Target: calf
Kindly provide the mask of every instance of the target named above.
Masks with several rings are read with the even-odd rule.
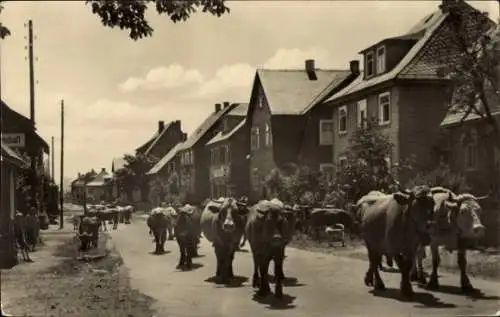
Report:
[[[274,269],[275,279],[275,295],[278,299],[283,297],[283,282],[284,278],[283,265],[286,245],[291,239],[294,229],[293,225],[289,222],[283,204],[279,201],[274,199],[270,201],[261,201],[251,208],[248,218],[245,230],[251,248],[254,264],[254,271],[252,281],[252,285],[259,288],[257,294],[260,296],[266,296],[270,291],[268,276],[268,270],[271,259],[275,265]]]
[[[217,261],[216,278],[219,283],[227,283],[234,275],[232,264],[234,256],[242,237],[244,230],[245,222],[245,217],[248,212],[245,200],[239,201],[231,197],[229,198],[222,198],[217,201],[211,201],[207,203],[201,216],[201,228],[204,235],[213,245]]]
[[[401,280],[400,289],[403,296],[411,296],[413,292],[410,282],[410,270],[422,237],[428,235],[429,225],[433,218],[432,213],[434,202],[429,188],[425,186],[419,186],[410,191],[402,191],[389,195],[373,196],[362,203],[362,222],[363,238],[367,248],[369,260],[369,268],[366,273],[364,281],[367,286],[373,286],[377,290],[385,290],[385,286],[381,278],[378,270],[383,254],[387,254],[395,259],[401,273]]]
[[[190,205],[186,205],[178,209],[176,221],[174,231],[175,229],[176,238],[180,252],[180,258],[176,269],[192,269],[192,259],[196,254],[197,245],[199,241],[200,230],[200,218],[201,214],[196,207]]]

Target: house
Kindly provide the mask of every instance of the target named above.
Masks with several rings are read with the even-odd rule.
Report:
[[[360,51],[364,59],[364,70],[354,81],[325,101],[326,105],[330,106],[333,111],[334,128],[333,153],[335,162],[341,166],[347,161],[346,152],[349,145],[349,139],[357,129],[364,125],[368,117],[378,120],[381,132],[388,136],[394,147],[391,155],[387,157],[387,163],[393,166],[402,159],[414,157],[416,170],[423,170],[436,165],[439,149],[437,145],[441,122],[446,114],[450,98],[449,81],[438,74],[450,55],[449,47],[453,47],[449,29],[451,23],[448,11],[451,1],[443,1],[440,9],[426,16],[405,34],[395,37],[384,39]],[[462,14],[467,14],[474,9],[464,2],[457,1],[463,10]]]
[[[249,136],[246,127],[246,117],[248,109],[248,104],[244,103],[240,103],[225,115],[222,119],[222,128],[206,145],[207,149],[210,154],[209,168],[210,190],[210,197],[214,198],[231,196],[236,197],[248,196],[249,184],[248,161],[247,157],[248,153],[248,140]]]
[[[16,184],[17,174],[21,168],[25,167],[27,164],[16,152],[2,142],[0,142],[1,147],[0,160],[1,179],[0,194],[0,269],[9,269],[17,264],[17,254],[16,243],[14,235],[14,219],[16,208]]]
[[[123,193],[121,193],[119,186],[118,188],[118,183],[114,180],[116,180],[116,172],[121,169],[124,168],[127,163],[125,159],[122,157],[117,157],[112,160],[111,172],[113,180],[113,188],[112,193],[114,198],[120,200],[124,199],[123,198]]]
[[[256,73],[251,94],[247,118],[247,124],[250,136],[250,150],[249,167],[251,188],[250,189],[250,199],[255,200],[267,197],[266,189],[263,184],[267,176],[275,168],[282,168],[291,163],[307,165],[314,169],[331,167],[332,159],[331,143],[332,139],[331,132],[332,128],[331,115],[331,110],[323,108],[320,103],[356,78],[359,71],[359,65],[353,60],[350,70],[324,70],[315,68],[314,60],[306,60],[304,69],[286,70],[275,70],[259,69]]]
[[[171,174],[178,172],[179,162],[180,164],[180,158],[177,154],[179,150],[182,146],[183,142],[179,142],[163,157],[145,174],[154,177],[159,177],[163,180],[168,180]]]
[[[114,199],[112,193],[113,187],[112,176],[107,172],[105,168],[102,168],[100,172],[95,175],[85,186],[86,190],[86,196],[88,201],[91,202],[98,203],[102,201],[110,201]]]
[[[94,170],[93,168],[91,171],[85,174],[79,173],[78,174],[77,178],[71,182],[71,194],[73,202],[77,204],[83,204],[84,200],[86,196],[85,192],[86,184],[92,180],[97,174]]]
[[[206,147],[206,143],[214,137],[222,129],[221,120],[222,117],[238,105],[237,103],[230,104],[229,102],[225,102],[222,108],[220,103],[215,105],[215,110],[187,139],[180,147],[177,154],[180,161],[180,178],[181,192],[185,194],[188,202],[193,204],[200,203],[205,199],[210,196],[209,175],[209,164],[210,156]]]
[[[160,158],[167,154],[173,146],[174,146],[183,139],[186,139],[187,135],[182,132],[180,120],[170,122],[166,126],[164,121],[158,121],[158,131],[143,145],[136,149],[136,153],[141,153],[145,155],[150,156],[157,158]]]

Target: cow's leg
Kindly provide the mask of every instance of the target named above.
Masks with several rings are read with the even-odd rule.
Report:
[[[161,254],[165,253],[165,247],[166,237],[166,233],[165,229],[162,229],[160,233],[160,242],[159,251]]]
[[[369,287],[373,286],[373,268],[372,270],[373,262],[373,252],[370,247],[369,248],[367,244],[367,248],[369,263],[369,267],[365,275],[364,281],[365,285]]]
[[[259,278],[259,271],[260,265],[259,258],[263,256],[261,256],[252,250],[252,253],[254,265],[254,271],[252,281],[252,287],[255,288],[259,287],[260,283]]]
[[[216,275],[216,280],[221,283],[225,282],[226,273],[225,268],[224,258],[225,256],[224,251],[225,251],[223,247],[218,244],[215,244],[214,247],[216,255],[217,262]]]
[[[265,296],[270,293],[270,288],[268,278],[268,271],[270,260],[269,255],[265,254],[267,255],[260,258],[261,262],[259,263],[260,283],[260,287],[258,293],[259,296]]]
[[[181,269],[185,264],[185,248],[184,241],[178,239],[178,244],[179,248],[180,256],[179,262],[176,268],[179,269]]]
[[[370,260],[370,265],[372,269],[374,280],[374,289],[382,291],[386,289],[384,283],[381,278],[378,268],[382,260],[382,253],[376,252],[372,252],[372,260]]]
[[[417,265],[416,266],[417,282],[423,285],[427,284],[426,283],[426,279],[423,268],[423,260],[425,257],[425,246],[421,246],[416,257],[416,261],[413,262]]]
[[[411,254],[409,255],[405,254],[405,255],[398,254],[397,256],[401,258],[398,262],[402,265],[400,265],[401,279],[400,290],[402,295],[406,297],[410,297],[413,293],[412,287],[410,281],[410,270],[412,265],[412,261],[416,260],[415,259],[415,256]]]
[[[459,245],[457,252],[457,260],[460,271],[460,280],[461,288],[463,292],[470,292],[474,291],[474,289],[467,275],[466,269],[467,267],[466,253],[466,249],[461,242]]]
[[[228,275],[230,278],[234,278],[233,264],[234,260],[235,253],[238,246],[237,243],[235,247],[232,251],[231,249],[230,256],[228,262]]]
[[[196,251],[195,243],[194,239],[189,238],[188,241],[188,243],[185,249],[186,257],[185,256],[186,262],[185,264],[187,269],[190,270],[192,267],[192,259],[194,255],[195,249]]]
[[[438,289],[439,287],[438,274],[438,268],[440,264],[439,246],[435,243],[431,243],[430,246],[432,262],[432,272],[429,280],[427,284],[427,288],[430,289]]]
[[[284,252],[284,248],[283,248],[279,250],[276,250],[277,254],[275,254],[274,258],[275,268],[274,266],[275,278],[275,296],[279,299],[283,298],[283,285],[284,275],[283,270]]]

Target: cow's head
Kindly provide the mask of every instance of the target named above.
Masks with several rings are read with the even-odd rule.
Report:
[[[188,204],[187,204],[177,209],[177,215],[175,231],[177,236],[182,237],[188,236],[192,227],[193,229],[194,222],[195,220],[193,216],[197,208]]]
[[[263,224],[263,230],[262,234],[264,241],[268,241],[272,247],[279,247],[283,246],[287,243],[290,232],[289,219],[293,218],[293,211],[276,198],[270,201],[260,201],[255,207]]]
[[[476,197],[470,194],[463,194],[457,195],[450,193],[448,200],[444,201],[444,205],[448,211],[449,223],[457,228],[460,237],[468,239],[477,239],[484,236],[485,228],[480,219],[480,215],[482,211],[479,202],[487,197]]]
[[[424,185],[425,186],[416,186],[411,190],[405,190],[394,193],[393,196],[399,205],[407,206],[405,213],[406,220],[410,222],[412,226],[414,226],[423,239],[427,240],[429,231],[434,219],[434,206],[435,204],[429,187]]]
[[[245,201],[239,201],[233,198],[221,198],[208,204],[207,206],[209,210],[217,215],[217,220],[221,229],[225,232],[231,233],[238,229],[239,230],[243,230],[245,223],[246,216],[248,212],[248,208]]]

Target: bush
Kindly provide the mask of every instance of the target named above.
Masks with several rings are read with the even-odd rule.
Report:
[[[431,187],[440,186],[447,188],[451,190],[456,193],[461,193],[470,191],[471,187],[467,184],[465,176],[462,174],[453,172],[448,165],[440,164],[439,166],[431,170],[418,173],[412,178],[407,181],[405,185],[406,188],[410,188],[417,185],[427,185]]]

